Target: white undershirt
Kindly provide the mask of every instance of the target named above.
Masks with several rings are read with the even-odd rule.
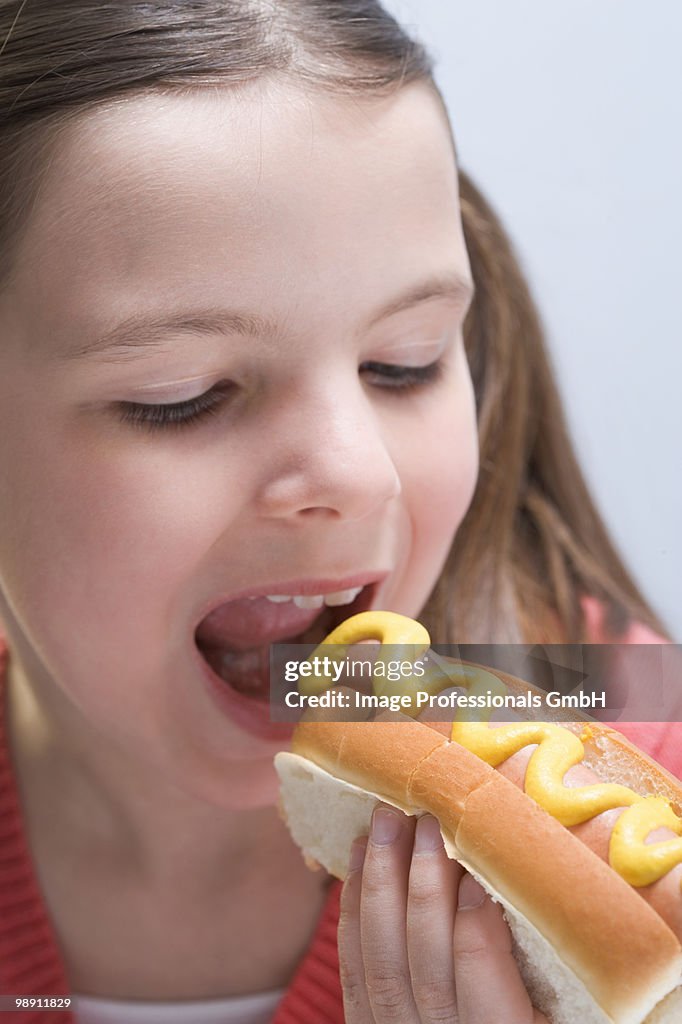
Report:
[[[132,1002],[73,995],[70,1007],[78,1024],[190,1024],[270,1024],[276,1007],[285,990],[281,989],[254,995],[213,1000],[174,1002]]]

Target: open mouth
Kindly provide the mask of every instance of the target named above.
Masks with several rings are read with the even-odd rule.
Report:
[[[349,603],[306,607],[314,602],[299,598],[299,604],[279,596],[276,600],[266,597],[247,598],[228,602],[204,618],[195,631],[195,643],[202,657],[221,680],[243,696],[262,701],[270,700],[270,644],[300,644],[314,646],[322,642],[329,633],[349,617],[371,608],[377,587],[376,583],[364,585]]]

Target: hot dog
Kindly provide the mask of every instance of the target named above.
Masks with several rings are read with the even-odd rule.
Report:
[[[319,712],[298,723],[290,753],[279,754],[274,761],[282,783],[281,808],[293,836],[308,858],[338,877],[345,877],[350,846],[355,837],[368,833],[372,810],[378,801],[393,804],[409,814],[433,813],[438,819],[448,855],[462,863],[504,907],[514,938],[517,960],[535,1005],[555,1024],[572,1024],[578,1020],[596,1024],[671,1024],[682,1019],[682,894],[680,887],[682,852],[674,810],[682,801],[682,785],[614,731],[594,723],[454,723],[419,720],[390,711],[371,722],[329,721]],[[644,837],[660,841],[664,835],[651,829],[671,824],[665,846],[645,844]],[[506,685],[527,687],[499,672]],[[361,636],[362,623],[354,623],[354,640]],[[377,637],[376,618],[366,635]]]

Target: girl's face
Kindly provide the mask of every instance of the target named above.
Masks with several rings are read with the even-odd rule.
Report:
[[[221,805],[263,804],[273,793],[272,754],[287,743],[254,735],[235,720],[213,689],[195,634],[218,650],[233,681],[246,678],[270,643],[292,638],[366,606],[417,616],[431,592],[473,493],[477,474],[475,409],[461,330],[472,286],[460,219],[454,158],[442,110],[425,86],[409,86],[390,98],[337,98],[262,82],[242,90],[137,96],[82,116],[60,139],[21,240],[13,279],[0,297],[0,611],[18,660],[61,729],[122,750],[129,764],[146,760],[191,794]],[[269,601],[263,595],[322,595],[356,588],[366,586],[351,606],[332,614]]]

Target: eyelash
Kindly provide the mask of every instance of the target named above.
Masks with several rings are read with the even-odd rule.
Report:
[[[144,404],[125,402],[119,404],[121,422],[145,428],[151,431],[160,430],[178,430],[192,425],[216,415],[221,411],[230,389],[226,381],[216,385],[208,391],[190,400],[168,404]]]
[[[166,430],[176,430],[191,426],[218,414],[223,407],[231,387],[228,382],[220,382],[208,391],[190,400],[167,404],[144,404],[128,402],[119,403],[120,418],[122,422],[153,431]],[[382,378],[386,383],[374,382],[376,386],[385,390],[404,393],[412,392],[436,382],[441,376],[443,368],[442,360],[421,367],[412,367],[374,362],[363,363],[360,369]]]

